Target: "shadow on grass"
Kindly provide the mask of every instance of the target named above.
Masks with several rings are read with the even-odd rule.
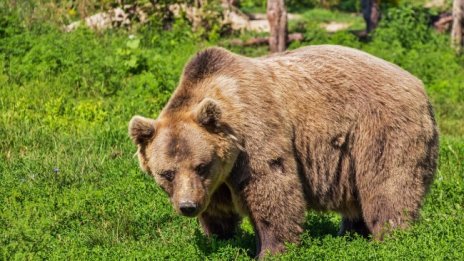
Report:
[[[306,221],[303,226],[304,230],[307,231],[310,236],[314,238],[321,238],[329,235],[333,236],[337,236],[339,229],[339,223],[334,222],[330,214],[324,213],[318,213],[310,212],[306,217]]]
[[[220,240],[214,237],[213,238],[209,238],[202,233],[199,227],[195,232],[195,240],[197,245],[206,257],[226,251],[231,248],[242,250],[247,253],[250,258],[256,257],[256,245],[254,233],[250,233],[240,229],[237,234],[232,239],[226,240]],[[333,218],[330,214],[312,213],[306,216],[306,220],[303,227],[310,237],[315,238],[319,238],[321,239],[329,235],[335,237],[336,237],[339,229],[339,224],[333,220]]]
[[[203,253],[206,256],[210,256],[224,251],[231,248],[242,250],[251,258],[256,256],[255,242],[255,238],[254,234],[251,234],[241,230],[240,229],[237,233],[232,239],[224,240],[219,239],[215,237],[208,237],[201,232],[201,227],[195,231],[195,240],[198,247]]]

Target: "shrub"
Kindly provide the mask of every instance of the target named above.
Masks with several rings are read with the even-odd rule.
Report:
[[[415,46],[413,45],[427,43],[434,38],[428,26],[428,14],[425,9],[414,8],[408,5],[397,8],[391,8],[387,10],[386,14],[381,21],[379,28],[380,30],[375,30],[375,37],[376,39],[384,42],[391,43],[398,41],[401,47],[409,49]]]

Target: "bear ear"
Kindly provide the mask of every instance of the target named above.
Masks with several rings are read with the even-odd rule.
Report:
[[[154,135],[155,131],[155,121],[141,116],[134,116],[129,123],[129,135],[132,139],[135,144],[137,145],[141,145],[146,144],[147,141]]]
[[[222,115],[222,112],[217,102],[214,100],[210,98],[205,98],[198,106],[196,110],[196,119],[199,124],[207,128],[214,128],[219,127],[220,120]]]

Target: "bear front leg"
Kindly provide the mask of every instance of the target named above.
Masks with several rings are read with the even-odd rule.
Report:
[[[239,224],[241,220],[240,215],[236,211],[233,204],[229,188],[224,184],[215,191],[210,200],[210,203],[208,207],[198,218],[201,225],[203,229],[205,234],[208,236],[216,235],[220,239],[227,239],[232,238],[237,230]]]
[[[370,233],[368,228],[362,217],[360,218],[351,219],[343,216],[342,220],[338,234],[340,236],[346,235],[348,233],[357,233],[361,235],[362,236],[367,237]]]
[[[211,236],[216,235],[220,239],[229,239],[233,237],[236,232],[241,219],[238,214],[228,213],[217,213],[217,212],[212,215],[206,211],[199,216],[199,220],[204,232],[207,236]]]
[[[280,175],[270,175],[268,176],[262,176],[248,183],[243,191],[244,198],[243,199],[247,207],[250,218],[254,226],[257,242],[257,254],[258,258],[263,258],[267,253],[273,254],[281,252],[285,249],[285,242],[292,243],[298,243],[300,234],[303,230],[302,225],[304,221],[305,205],[303,190],[301,185],[296,177]]]

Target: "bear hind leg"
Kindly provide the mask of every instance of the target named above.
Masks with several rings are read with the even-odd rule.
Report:
[[[409,209],[398,201],[394,201],[393,198],[383,195],[375,195],[367,202],[363,202],[363,215],[366,225],[375,240],[383,240],[384,236],[394,229],[398,228],[403,229],[408,227],[410,221],[412,221],[416,216],[417,209]]]

